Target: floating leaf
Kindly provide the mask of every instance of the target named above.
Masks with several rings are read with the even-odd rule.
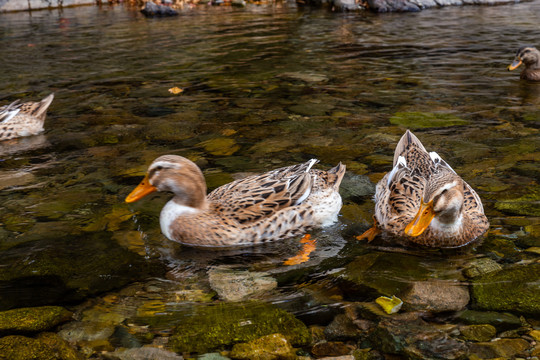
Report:
[[[387,297],[383,296],[380,297],[375,300],[377,304],[381,306],[386,313],[389,314],[397,313],[401,308],[403,304],[402,300],[393,295],[392,298]]]
[[[169,92],[175,95],[176,95],[183,92],[184,90],[178,87],[173,87],[167,90],[169,91]]]

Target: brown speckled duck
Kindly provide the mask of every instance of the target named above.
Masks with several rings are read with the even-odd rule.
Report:
[[[513,70],[517,68],[522,64],[526,65],[525,66],[520,75],[520,78],[532,81],[540,81],[540,51],[532,46],[523,46],[518,49],[514,61],[508,67],[509,71]]]
[[[191,161],[183,157],[174,155],[164,155],[153,161],[141,183],[127,196],[126,203],[134,202],[155,191],[170,191],[175,195],[163,208],[160,215],[160,224],[162,232],[168,239],[188,245],[214,247],[253,245],[282,239],[298,235],[313,227],[323,227],[336,222],[342,203],[339,193],[339,187],[345,172],[345,166],[341,164],[327,171],[318,170],[311,167],[319,161],[313,159],[305,163],[278,169],[259,175],[250,176],[219,187],[207,195],[205,179],[199,167]]]
[[[417,137],[407,130],[397,145],[394,156],[393,169],[382,178],[376,185],[374,226],[357,238],[361,240],[366,239],[370,242],[382,230],[396,236],[404,237],[411,242],[432,247],[459,247],[469,243],[484,233],[489,226],[480,198],[472,188],[435,152],[428,153]]]
[[[35,135],[43,131],[44,122],[46,117],[46,112],[53,100],[55,94],[51,94],[39,102],[29,102],[21,103],[17,100],[8,105],[0,106],[0,141],[26,136]]]

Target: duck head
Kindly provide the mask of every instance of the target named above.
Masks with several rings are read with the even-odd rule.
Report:
[[[540,51],[532,46],[523,46],[518,49],[514,61],[506,68],[510,71],[518,68],[523,63],[527,69],[540,69]]]
[[[191,161],[183,157],[175,155],[164,155],[154,160],[149,167],[146,175],[139,185],[126,197],[125,201],[129,203],[137,201],[146,196],[156,191],[172,192],[175,195],[173,199],[177,204],[198,208],[204,207],[206,199],[206,185],[204,177],[199,167]]]
[[[435,219],[437,223],[444,227],[452,227],[452,225],[459,223],[464,202],[463,181],[459,176],[449,171],[439,171],[438,173],[434,173],[428,181],[422,197],[420,207],[416,215],[405,229],[405,234],[413,237],[421,235],[430,225]]]

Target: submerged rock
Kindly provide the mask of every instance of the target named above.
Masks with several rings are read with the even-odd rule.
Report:
[[[244,270],[236,270],[226,266],[212,267],[208,272],[208,275],[211,288],[215,291],[221,299],[228,301],[241,301],[260,296],[265,294],[277,287],[277,281],[267,273],[263,272],[252,272]]]
[[[114,352],[104,354],[106,359],[117,360],[181,360],[185,359],[182,356],[175,353],[167,350],[154,347],[146,346],[144,347],[134,348],[122,350],[118,350]]]
[[[516,0],[367,0],[370,9],[377,12],[416,12],[428,8],[448,6],[475,5],[479,5],[483,4],[488,5],[514,3]]]
[[[57,306],[42,306],[44,307],[21,308],[0,312],[0,334],[6,333],[10,334],[28,332],[39,332],[48,330],[61,323],[72,319],[72,313],[64,308]]]
[[[116,242],[111,240],[111,233],[97,232],[87,236],[79,236],[75,239],[71,238],[46,238],[18,245],[0,253],[0,265],[3,269],[0,273],[0,309],[5,309],[63,303],[83,300],[88,296],[118,288],[130,282],[148,277],[151,274],[161,273],[164,265],[159,263],[151,263],[140,256],[119,246]]]
[[[488,311],[466,310],[457,315],[456,319],[466,324],[489,324],[495,327],[499,331],[500,331],[521,327],[521,320],[517,316],[507,313],[503,313]]]
[[[416,129],[438,127],[447,127],[459,125],[467,125],[469,122],[463,119],[457,117],[451,114],[439,113],[408,112],[407,112],[399,112],[390,117],[390,124],[399,125],[411,129]]]
[[[511,359],[518,354],[528,349],[531,345],[526,340],[519,338],[515,339],[498,339],[488,342],[473,343],[470,348],[470,353],[475,355],[483,359],[492,359],[496,358]]]
[[[292,360],[296,359],[295,351],[284,336],[280,334],[271,334],[249,342],[236,344],[233,347],[229,355],[232,359],[249,360]]]
[[[496,261],[489,258],[479,258],[471,261],[468,267],[464,271],[464,275],[468,278],[474,278],[491,273],[497,272],[503,269]]]
[[[529,265],[516,265],[502,270],[496,273],[488,274],[484,276],[474,279],[471,293],[474,306],[479,309],[499,311],[521,312],[522,313],[540,315],[540,284],[538,281],[538,275],[540,272],[540,263],[534,263]]]
[[[488,341],[492,339],[496,334],[496,330],[494,326],[487,324],[480,325],[473,325],[465,326],[460,329],[461,334],[465,340],[480,342],[484,341]]]
[[[424,310],[436,312],[453,311],[463,310],[467,305],[469,301],[469,292],[468,288],[455,282],[435,280],[414,282],[409,290],[404,294],[402,298],[408,308],[416,310]]]
[[[468,350],[465,344],[451,337],[445,332],[415,316],[413,313],[395,315],[390,318],[383,319],[378,325],[371,337],[373,343],[378,345],[378,349],[385,353],[404,355],[408,358],[415,359],[456,359],[463,358]]]
[[[167,6],[159,5],[154,3],[148,0],[145,4],[143,9],[141,9],[141,13],[143,13],[146,17],[165,16],[175,16],[180,14],[175,10]]]
[[[266,335],[277,333],[281,334],[293,345],[307,345],[311,339],[310,333],[305,325],[291,314],[271,305],[260,303],[246,303],[242,304],[224,303],[213,305],[203,305],[193,308],[177,326],[174,330],[169,342],[170,347],[177,352],[194,352],[203,353],[226,346],[241,342],[248,342]]]
[[[81,360],[85,358],[74,349],[65,341],[55,334],[51,333],[42,333],[36,338],[31,338],[15,335],[0,338],[0,358],[8,360],[50,359],[73,360]]]

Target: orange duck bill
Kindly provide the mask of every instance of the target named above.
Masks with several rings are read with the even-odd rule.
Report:
[[[129,203],[137,201],[153,192],[157,191],[157,188],[153,186],[149,183],[148,176],[147,174],[137,187],[126,197],[125,202]]]
[[[409,236],[415,237],[421,235],[428,227],[433,219],[435,215],[433,208],[433,200],[426,204],[422,200],[418,212],[414,218],[411,223],[409,223],[405,229],[405,234]]]
[[[511,64],[506,68],[510,71],[515,69],[519,67],[522,63],[523,62],[519,59],[517,59],[513,61],[512,64]]]

